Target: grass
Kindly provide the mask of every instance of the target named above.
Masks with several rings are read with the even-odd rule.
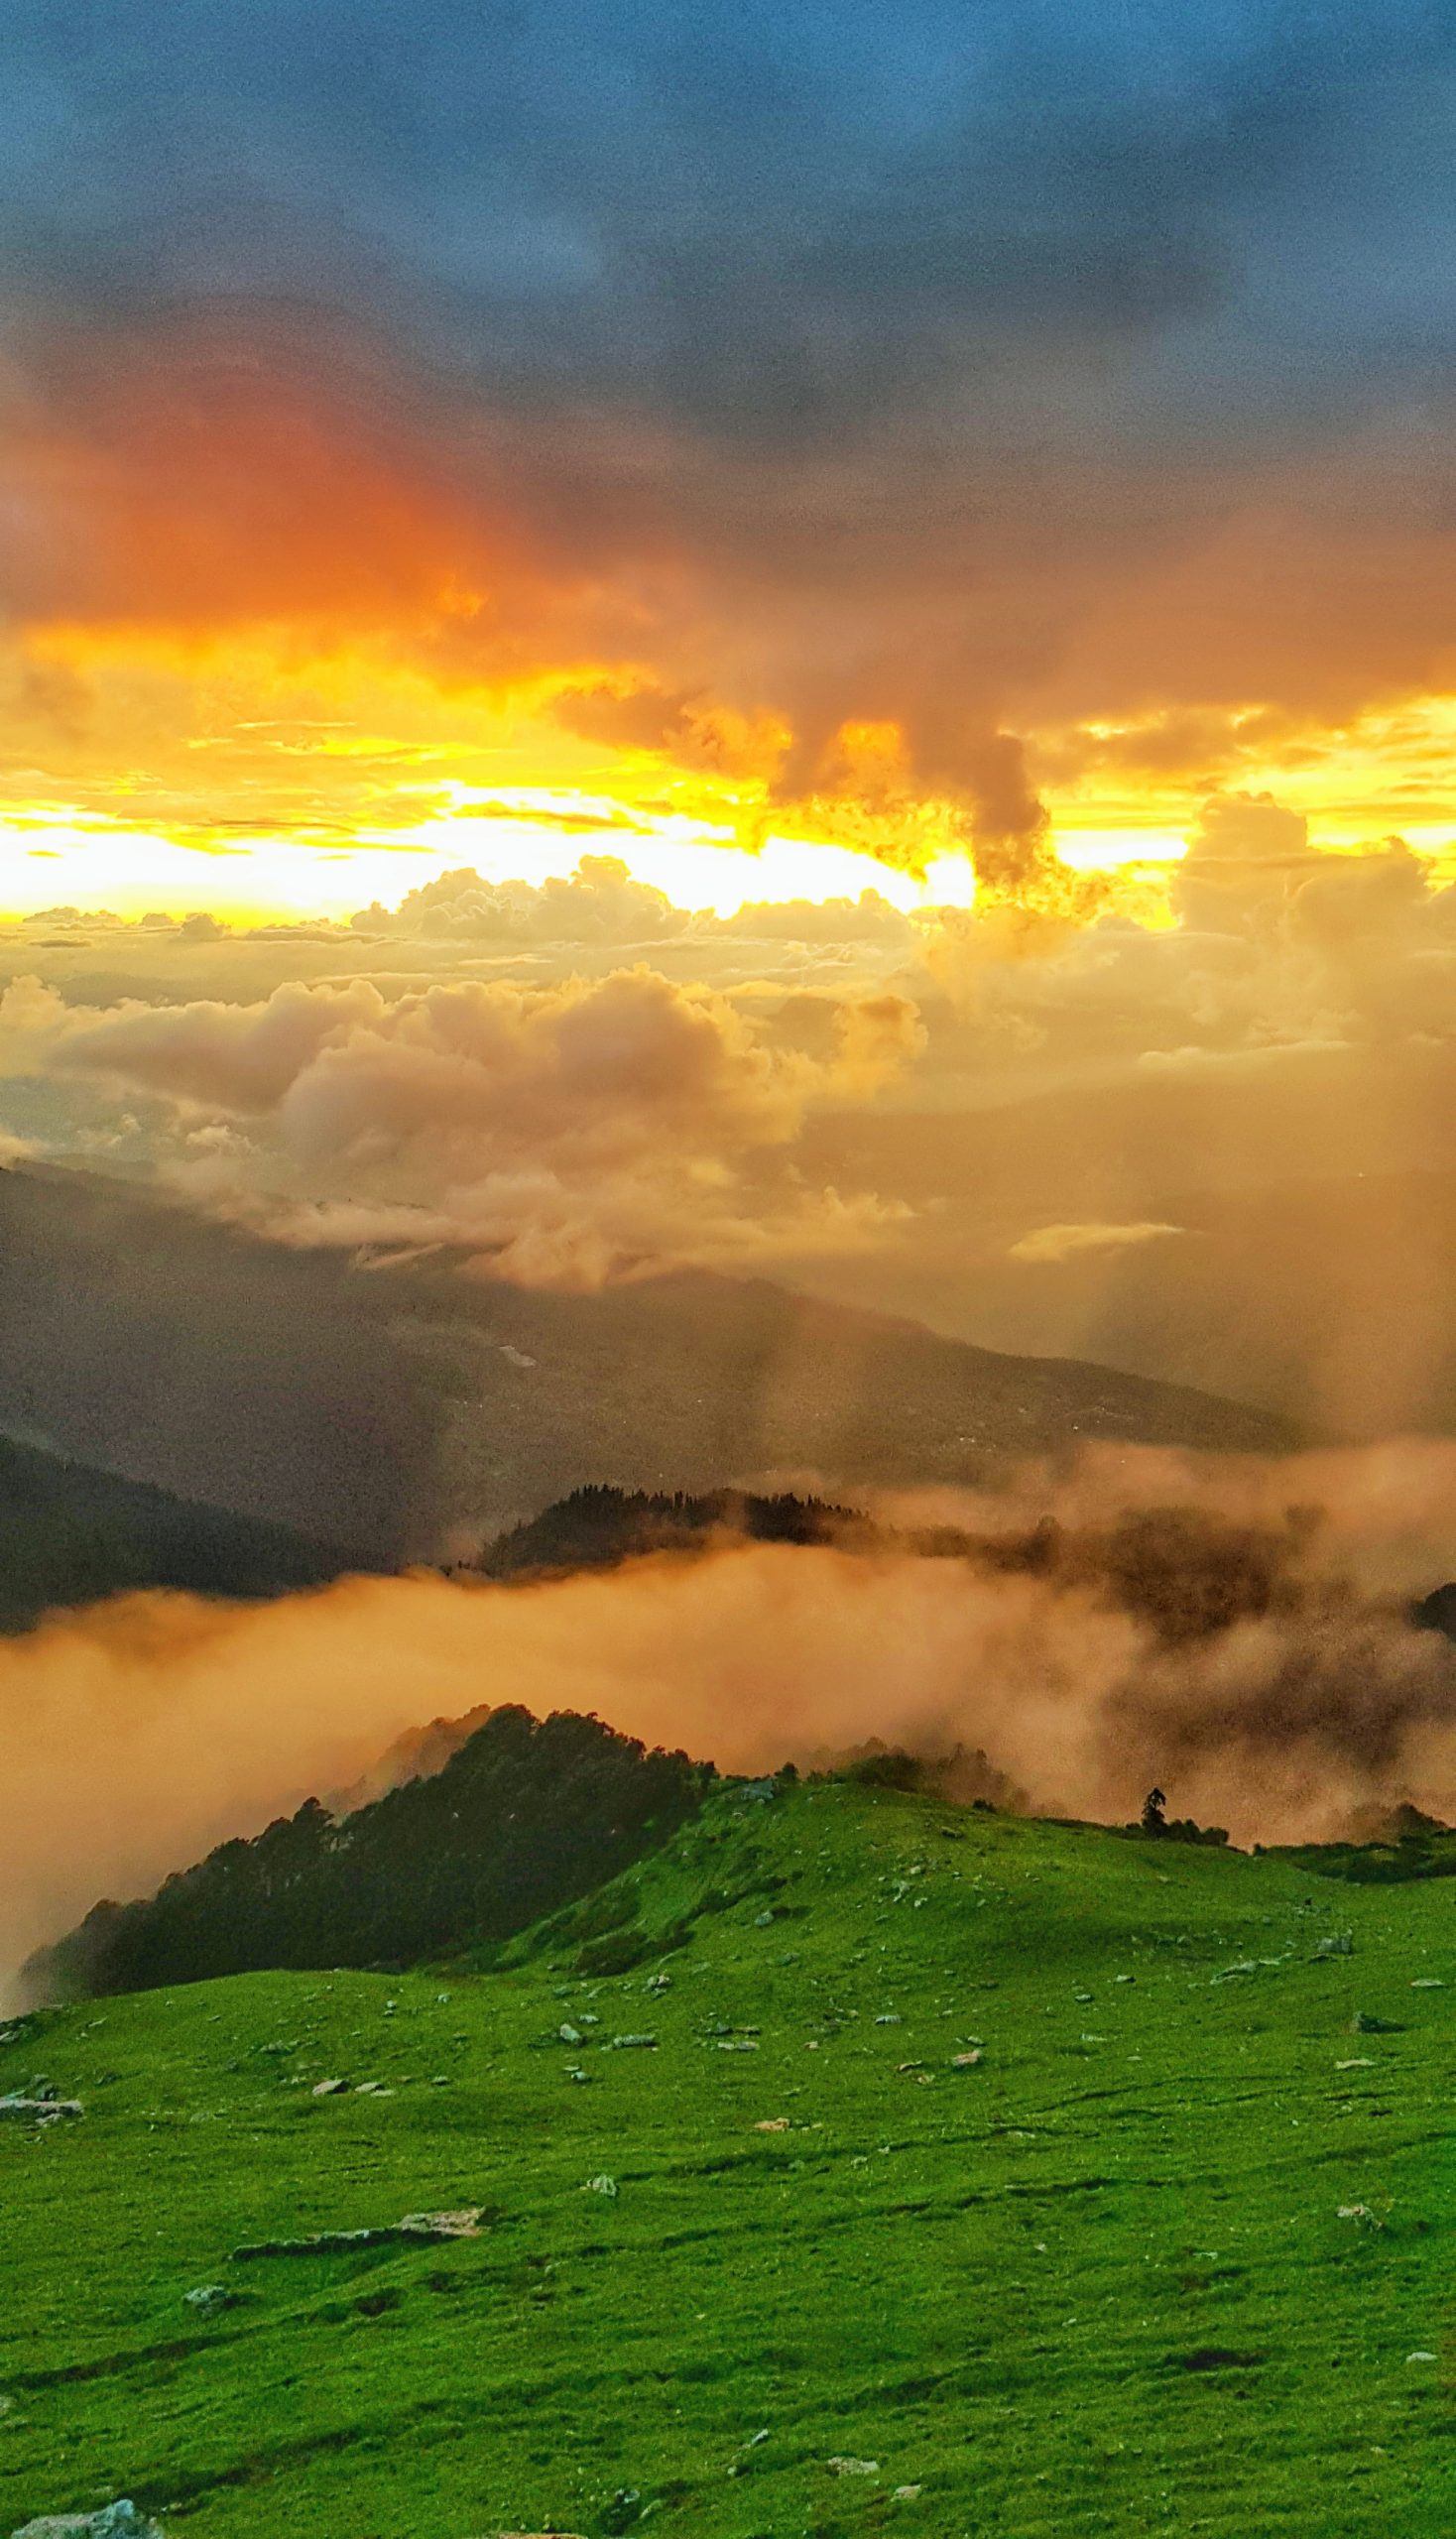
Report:
[[[1137,2533],[1422,2535],[1455,2527],[1451,2307],[1456,2219],[1450,2146],[1456,1969],[1449,1884],[1348,1888],[1285,1863],[959,1811],[890,1792],[816,1783],[762,1804],[729,1789],[666,1851],[484,1973],[248,1977],[54,2012],[0,2054],[0,2089],[47,2079],[85,2104],[81,2120],[0,2124],[0,2528],[126,2493],[203,2539],[458,2539],[506,2530],[761,2539]],[[484,2206],[478,2237],[236,2261],[234,2247]],[[325,2077],[382,2081],[395,2095],[312,2096]],[[204,2318],[182,2296],[209,2283],[237,2297]],[[1351,1931],[1353,1954],[1318,1960],[1321,1936]],[[648,2031],[655,2048],[612,2048],[613,2035]],[[1362,2011],[1399,2027],[1355,2034]]]

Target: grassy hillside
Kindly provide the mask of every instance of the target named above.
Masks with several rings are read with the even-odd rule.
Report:
[[[264,1597],[321,1584],[349,1566],[346,1557],[288,1529],[180,1498],[0,1436],[0,1630],[24,1629],[50,1608],[78,1605],[137,1588],[158,1586],[227,1597]]]
[[[254,1976],[52,2012],[0,2053],[0,2088],[47,2082],[85,2114],[0,2121],[7,2297],[0,2319],[0,2526],[127,2493],[202,2539],[467,2539],[501,2530],[692,2533],[692,2539],[1146,2533],[1425,2534],[1450,2529],[1455,1942],[1447,1884],[1349,1888],[1288,1863],[961,1812],[889,1791],[820,1782],[763,1797],[730,1785],[667,1848],[481,1974]],[[478,2236],[282,2251],[281,2243],[479,2207]]]

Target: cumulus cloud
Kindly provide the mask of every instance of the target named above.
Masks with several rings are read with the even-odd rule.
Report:
[[[913,1059],[921,1040],[917,1013],[904,997],[886,991],[826,1006],[826,1045],[815,1054],[756,1028],[728,999],[642,967],[541,988],[470,980],[388,997],[366,980],[284,986],[260,1004],[125,1005],[108,1013],[67,1008],[56,990],[22,979],[0,1001],[0,1066],[100,1079],[165,1098],[186,1122],[191,1164],[205,1168],[209,1200],[220,1205],[228,1171],[236,1171],[235,1204],[296,1241],[434,1240],[474,1245],[503,1276],[583,1284],[667,1261],[754,1261],[785,1247],[836,1250],[880,1234],[898,1212],[773,1171],[813,1106],[869,1099]],[[202,1134],[215,1113],[241,1132],[222,1140]]]
[[[622,859],[606,855],[583,855],[569,878],[549,878],[538,887],[522,881],[486,882],[471,868],[458,868],[409,892],[393,912],[376,903],[351,920],[357,930],[394,936],[513,944],[640,943],[685,932],[688,919],[663,892],[634,879]]]
[[[394,909],[377,902],[353,915],[351,926],[357,933],[435,945],[479,943],[516,949],[640,944],[690,939],[695,944],[762,942],[776,945],[872,943],[910,956],[921,940],[915,926],[879,892],[868,888],[856,898],[748,902],[730,915],[678,907],[664,891],[635,879],[620,856],[583,854],[570,876],[534,885],[522,879],[488,883],[471,867],[456,868],[407,893]]]

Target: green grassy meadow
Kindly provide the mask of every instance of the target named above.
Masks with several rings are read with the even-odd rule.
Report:
[[[758,1801],[729,1784],[667,1848],[481,1972],[254,1976],[47,2012],[0,2054],[0,2091],[52,2082],[82,2117],[0,2122],[0,2529],[126,2494],[199,2539],[469,2539],[508,2530],[762,2539],[1140,2533],[1427,2534],[1456,2529],[1456,1884],[1347,1887],[1282,1862],[961,1810],[828,1781]],[[480,2206],[476,2237],[237,2259],[234,2249]],[[183,2296],[213,2284],[235,2297],[206,2316]],[[1319,1940],[1348,1931],[1352,1954],[1318,1958]]]

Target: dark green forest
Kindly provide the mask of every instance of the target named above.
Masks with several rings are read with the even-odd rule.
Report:
[[[539,1722],[521,1706],[498,1707],[434,1776],[414,1780],[338,1821],[314,1798],[250,1840],[230,1840],[142,1902],[99,1902],[74,1931],[33,1962],[29,1972],[39,1992],[65,1996],[120,1993],[270,1968],[393,1968],[469,1944],[498,1942],[590,1890],[666,1840],[696,1810],[714,1777],[711,1767],[619,1735],[592,1717],[560,1712]]]
[[[49,1609],[74,1607],[139,1588],[170,1588],[220,1597],[258,1598],[320,1585],[352,1565],[343,1554],[288,1529],[197,1503],[0,1437],[0,1632],[26,1629]]]
[[[876,1538],[876,1527],[859,1511],[820,1500],[788,1494],[765,1496],[727,1489],[699,1495],[637,1492],[588,1484],[498,1537],[462,1574],[507,1580],[609,1567],[654,1553],[698,1551],[721,1538],[805,1545],[829,1543],[863,1544]]]

